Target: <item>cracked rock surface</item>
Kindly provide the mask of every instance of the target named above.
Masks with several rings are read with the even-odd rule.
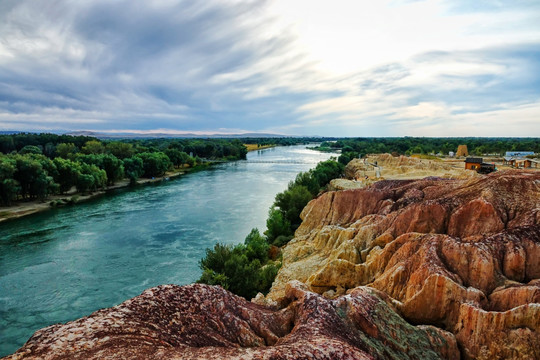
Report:
[[[304,285],[298,282],[291,282],[286,289],[287,306],[281,309],[270,309],[251,303],[216,286],[195,284],[186,286],[164,285],[149,289],[138,296],[112,308],[98,311],[87,317],[62,325],[56,325],[40,330],[17,352],[5,359],[254,359],[421,359],[458,358],[459,354],[455,339],[451,334],[431,326],[411,326],[398,315],[384,294],[367,287],[361,287],[333,301],[306,290]]]

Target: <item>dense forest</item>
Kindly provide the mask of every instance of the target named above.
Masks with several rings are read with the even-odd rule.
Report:
[[[466,144],[470,155],[475,155],[479,156],[488,155],[495,155],[502,156],[507,151],[532,151],[536,153],[540,153],[540,139],[536,138],[478,138],[474,137],[464,138],[435,138],[413,137],[404,137],[402,138],[352,138],[340,139],[334,142],[326,141],[321,143],[319,150],[335,151],[339,149],[343,152],[353,152],[358,153],[362,156],[366,154],[375,153],[396,153],[404,155],[419,154],[438,154],[447,155],[451,152],[456,152],[458,145]]]
[[[0,136],[0,204],[9,205],[16,200],[45,200],[50,194],[63,194],[75,187],[78,192],[83,193],[105,188],[114,184],[118,181],[127,178],[134,184],[139,177],[151,178],[162,175],[171,168],[192,167],[210,160],[230,160],[245,159],[247,150],[240,140],[207,139],[146,139],[114,141],[102,141],[93,137],[46,134],[21,133]]]

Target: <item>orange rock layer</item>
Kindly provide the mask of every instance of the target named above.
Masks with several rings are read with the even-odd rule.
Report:
[[[294,239],[284,250],[284,264],[268,298],[281,302],[285,282],[294,279],[305,282],[312,291],[334,297],[358,286],[366,285],[382,291],[390,297],[403,317],[413,324],[431,324],[454,333],[465,358],[492,359],[540,359],[540,219],[540,172],[509,171],[467,180],[447,180],[432,178],[413,181],[381,181],[368,188],[326,193],[308,204],[302,214],[303,221]]]

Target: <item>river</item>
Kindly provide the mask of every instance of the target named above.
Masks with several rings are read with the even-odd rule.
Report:
[[[248,153],[247,160],[217,165],[207,170],[189,174],[173,180],[117,192],[83,204],[57,209],[9,222],[0,225],[0,357],[14,352],[37,330],[46,326],[79,318],[101,308],[113,306],[139,294],[145,289],[161,284],[189,284],[201,277],[197,261],[205,255],[205,250],[217,243],[240,243],[254,226],[264,231],[267,214],[276,193],[283,191],[296,174],[314,167],[316,163],[334,155],[308,150],[304,145],[267,149]]]

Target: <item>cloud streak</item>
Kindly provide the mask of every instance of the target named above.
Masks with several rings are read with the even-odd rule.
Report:
[[[7,0],[0,4],[0,130],[166,130],[178,132],[269,131],[288,134],[351,136],[395,136],[406,135],[447,136],[540,136],[540,29],[534,20],[540,16],[540,7],[533,2],[510,2],[502,8],[478,1],[473,8],[468,2],[422,1],[384,1],[372,3],[341,0],[331,4],[325,1],[193,1],[102,1],[74,2],[61,0],[43,3]]]

